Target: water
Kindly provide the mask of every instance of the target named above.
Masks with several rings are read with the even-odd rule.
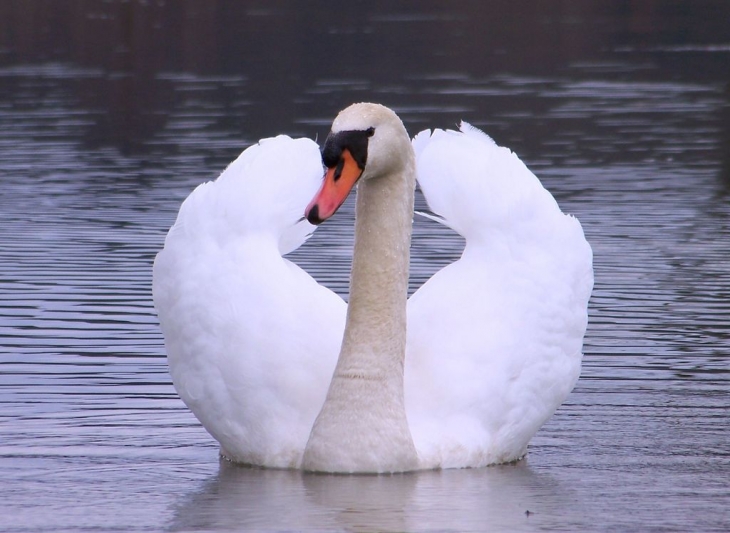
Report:
[[[64,4],[30,0],[0,4],[0,481],[0,530],[16,532],[99,530],[596,531],[724,531],[730,528],[730,249],[730,7],[722,2],[540,2],[441,5],[435,1],[398,6],[362,4],[303,13],[286,4],[122,2]],[[216,445],[177,398],[169,378],[150,293],[151,264],[183,198],[199,183],[215,177],[248,143],[279,132],[323,138],[337,110],[358,99],[380,101],[397,110],[412,133],[428,126],[451,127],[465,118],[517,152],[539,176],[565,210],[579,217],[595,253],[596,288],[592,296],[582,378],[566,403],[532,441],[528,458],[517,464],[477,470],[432,472],[388,477],[318,476],[235,467],[218,461]],[[346,295],[353,208],[350,203],[292,257],[329,286]],[[460,252],[460,239],[430,221],[417,219],[414,231],[412,289]]]

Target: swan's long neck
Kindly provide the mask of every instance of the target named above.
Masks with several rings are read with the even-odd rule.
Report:
[[[340,355],[325,403],[315,423],[304,454],[303,467],[308,470],[350,472],[390,472],[410,470],[417,468],[417,456],[405,414],[403,380],[406,333],[406,308],[415,177],[414,155],[409,149],[401,172],[387,174],[362,181],[357,192],[355,240],[347,321]]]
[[[344,375],[349,374],[402,382],[406,332],[406,309],[409,268],[409,254],[413,207],[413,191],[407,184],[408,179],[391,175],[366,181],[359,186],[357,195],[354,254],[352,267],[348,313],[344,339],[337,372]]]

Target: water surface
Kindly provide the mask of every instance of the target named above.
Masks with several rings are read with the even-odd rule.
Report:
[[[224,2],[80,2],[73,9],[31,0],[0,5],[0,530],[17,532],[97,530],[598,531],[723,531],[730,528],[730,116],[728,6],[721,2],[604,2],[493,2],[482,4],[363,4],[304,13],[284,3],[252,7]],[[280,132],[323,139],[337,110],[359,99],[379,101],[396,109],[412,133],[429,126],[452,127],[465,118],[517,152],[569,213],[578,217],[594,250],[596,275],[582,376],[569,400],[534,438],[526,461],[494,468],[375,477],[321,476],[235,467],[218,461],[216,445],[176,396],[167,373],[164,348],[150,298],[151,265],[181,202],[197,184],[213,178],[249,143]],[[352,229],[352,203],[291,257],[336,292],[346,296]],[[459,255],[461,239],[434,223],[417,217],[414,230],[411,290]]]

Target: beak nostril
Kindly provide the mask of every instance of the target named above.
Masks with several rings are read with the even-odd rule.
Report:
[[[345,165],[345,159],[341,158],[338,162],[333,176],[333,179],[336,183],[340,178]]]

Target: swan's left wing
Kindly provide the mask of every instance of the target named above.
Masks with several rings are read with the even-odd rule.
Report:
[[[320,185],[323,173],[319,149],[313,141],[282,136],[264,140],[244,151],[216,181],[200,185],[184,202],[154,266],[153,287],[154,299],[164,336],[170,370],[176,390],[208,431],[220,442],[225,455],[237,461],[276,467],[298,467],[312,424],[323,402],[335,364],[344,326],[346,307],[342,299],[318,283],[297,266],[281,256],[299,246],[315,228],[303,219],[304,209]]]
[[[433,275],[409,300],[406,369],[406,402],[413,435],[425,466],[478,466],[517,459],[525,453],[528,441],[567,396],[579,376],[582,344],[587,322],[587,304],[592,288],[592,253],[577,219],[562,213],[555,201],[517,156],[468,124],[462,124],[461,131],[425,131],[415,137],[419,185],[437,218],[467,239],[462,258]]]

